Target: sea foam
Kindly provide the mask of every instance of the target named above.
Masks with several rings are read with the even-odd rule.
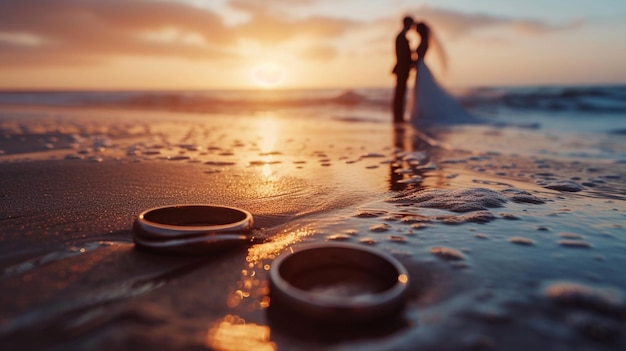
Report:
[[[491,208],[502,207],[508,200],[506,196],[496,191],[483,188],[462,188],[458,189],[432,189],[420,191],[410,194],[390,199],[387,201],[395,203],[408,203],[419,207],[434,208],[449,210],[455,212],[466,212],[484,210]]]

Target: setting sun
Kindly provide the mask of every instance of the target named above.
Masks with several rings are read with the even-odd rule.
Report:
[[[258,1],[250,0],[199,1],[195,0],[98,0],[91,1],[57,0],[53,9],[45,2],[14,0],[1,0],[0,5],[0,89],[265,89],[390,87],[395,79],[390,72],[395,62],[394,43],[405,14],[428,22],[448,57],[448,69],[443,84],[458,87],[504,85],[623,83],[626,79],[626,71],[622,68],[626,55],[621,34],[625,28],[626,6],[613,0],[591,8],[583,2],[574,4],[561,0],[553,7],[563,9],[549,14],[540,4],[522,4],[509,0],[496,8],[487,0],[464,2],[446,0],[438,1],[436,6],[427,1],[397,0],[391,6],[388,1],[372,0],[365,5],[355,0]],[[81,14],[79,22],[66,21],[69,15]]]
[[[260,65],[253,68],[250,75],[252,81],[256,86],[264,88],[273,88],[279,86],[283,83],[285,78],[286,72],[284,68],[276,64],[272,63],[265,63]]]
[[[621,350],[626,351],[626,237],[626,0],[585,1],[439,0],[0,0],[0,350],[154,349],[235,351],[332,350]]]

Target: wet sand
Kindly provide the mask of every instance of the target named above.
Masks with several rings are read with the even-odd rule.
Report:
[[[474,128],[430,132],[437,143],[405,126],[350,119],[289,118],[289,112],[203,118],[197,115],[96,110],[47,110],[15,108],[18,118],[2,120],[0,167],[0,289],[0,343],[3,349],[203,349],[232,350],[269,349],[457,350],[494,349],[615,350],[625,348],[626,285],[621,268],[626,266],[625,164],[597,159],[549,155],[542,157],[528,145],[539,148],[555,146],[553,138],[516,129]],[[368,327],[323,329],[283,313],[273,313],[268,296],[267,274],[274,258],[307,242],[342,241],[371,246],[395,255],[408,269],[411,281],[410,300],[399,320]],[[266,242],[203,257],[163,256],[133,249],[131,225],[135,215],[148,208],[177,203],[213,203],[240,207],[254,214],[256,236]],[[497,147],[511,142],[511,134],[525,137],[518,147]]]

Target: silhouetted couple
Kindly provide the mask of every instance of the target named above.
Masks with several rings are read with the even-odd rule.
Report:
[[[393,117],[394,123],[403,123],[405,113],[407,82],[411,69],[416,68],[414,89],[412,96],[412,109],[409,121],[416,127],[433,124],[476,123],[477,119],[469,114],[456,102],[454,98],[438,85],[424,61],[429,45],[434,43],[439,52],[440,58],[445,69],[445,54],[433,35],[430,28],[423,22],[416,23],[408,16],[403,19],[403,28],[396,38],[395,45],[397,62],[393,70],[396,77],[396,84],[393,101]],[[414,54],[410,47],[406,34],[414,27],[420,40]]]
[[[396,75],[396,83],[393,102],[393,109],[394,123],[399,123],[404,122],[404,114],[406,102],[406,94],[407,82],[410,72],[414,65],[413,55],[406,36],[409,30],[414,26],[414,19],[408,16],[403,18],[403,27],[400,33],[396,37],[395,43],[396,63],[392,73]]]

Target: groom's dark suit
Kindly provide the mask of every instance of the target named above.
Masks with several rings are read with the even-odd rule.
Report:
[[[394,122],[404,122],[405,99],[407,82],[412,63],[412,59],[410,47],[404,31],[402,31],[397,35],[395,43],[396,59],[396,64],[392,72],[396,75],[396,85],[394,95],[393,106]]]

